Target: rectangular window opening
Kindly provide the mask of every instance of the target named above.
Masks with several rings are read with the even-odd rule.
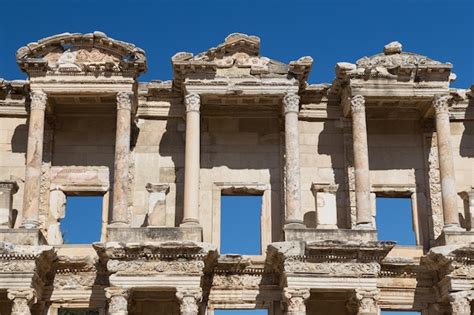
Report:
[[[268,310],[264,309],[259,309],[257,310],[215,310],[214,314],[217,315],[268,315]]]
[[[220,250],[221,254],[261,255],[261,225],[262,195],[222,195],[221,202]]]
[[[61,221],[61,231],[64,242],[64,244],[90,244],[94,242],[100,241],[101,237],[103,206],[103,196],[85,196],[67,195],[66,202],[65,216]]]
[[[416,240],[416,235],[414,230],[412,206],[412,201],[410,197],[394,197],[376,196],[376,222],[378,237],[379,240],[390,241],[396,241],[398,245],[411,246],[417,245]]]

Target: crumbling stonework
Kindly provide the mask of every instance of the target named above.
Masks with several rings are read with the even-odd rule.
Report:
[[[105,33],[95,32],[91,34],[60,34],[31,43],[17,51],[17,63],[28,76],[27,81],[0,80],[0,314],[43,314],[159,314],[212,315],[216,309],[267,309],[271,315],[379,314],[380,310],[420,311],[424,315],[446,314],[473,315],[474,281],[474,85],[465,90],[450,88],[452,65],[404,51],[398,41],[386,45],[382,53],[359,59],[356,63],[338,62],[332,84],[307,84],[313,60],[307,56],[286,64],[260,55],[260,38],[243,34],[230,34],[221,45],[197,55],[181,51],[172,57],[173,81],[138,82],[139,75],[147,70],[145,52],[131,44],[109,38]],[[260,256],[220,255],[220,200],[223,195],[262,195]],[[86,245],[63,245],[61,222],[67,212],[66,195],[103,195],[102,241]],[[403,247],[377,237],[375,196],[410,197],[417,246]]]

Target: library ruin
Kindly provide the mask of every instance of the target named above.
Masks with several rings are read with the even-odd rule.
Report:
[[[260,38],[243,34],[230,34],[221,44],[197,55],[181,51],[172,57],[173,80],[140,82],[138,77],[148,69],[144,50],[96,31],[88,34],[64,33],[30,43],[17,51],[16,60],[28,80],[0,80],[0,315],[130,314],[213,315],[219,310],[264,309],[271,315],[353,315],[376,315],[383,311],[414,311],[424,315],[474,315],[474,85],[461,90],[449,86],[456,77],[451,64],[406,51],[399,42],[391,42],[370,57],[335,64],[335,80],[329,84],[307,84],[314,59],[306,56],[286,64],[260,55]],[[253,255],[222,253],[221,200],[227,196],[260,196],[261,202],[258,245],[261,250]],[[65,244],[61,225],[68,211],[68,197],[97,196],[102,198],[100,239],[91,244]],[[409,198],[415,243],[411,246],[397,245],[393,240],[381,238],[376,226],[378,197]]]

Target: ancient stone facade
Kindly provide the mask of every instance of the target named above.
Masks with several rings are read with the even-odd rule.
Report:
[[[60,34],[31,43],[17,50],[17,63],[28,76],[26,81],[0,81],[0,313],[4,315],[51,314],[160,314],[213,315],[216,309],[268,309],[269,315],[379,314],[380,310],[420,311],[424,315],[446,314],[473,315],[474,279],[474,85],[467,89],[451,89],[452,65],[403,51],[400,42],[389,43],[380,54],[359,59],[356,63],[338,63],[332,84],[307,84],[313,60],[307,56],[286,64],[259,55],[260,38],[241,34],[230,34],[221,45],[197,55],[181,51],[172,58],[173,81],[138,82],[138,78],[147,68],[145,51],[96,31],[91,34]],[[262,195],[261,256],[220,255],[220,198],[227,194]],[[103,195],[102,241],[87,245],[63,245],[61,227],[67,195]],[[410,196],[417,246],[403,247],[377,237],[373,196]]]

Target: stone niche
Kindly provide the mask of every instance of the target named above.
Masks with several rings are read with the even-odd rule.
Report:
[[[337,208],[336,199],[337,185],[331,184],[324,184],[312,183],[311,189],[314,195],[316,203],[316,229],[337,229]]]

